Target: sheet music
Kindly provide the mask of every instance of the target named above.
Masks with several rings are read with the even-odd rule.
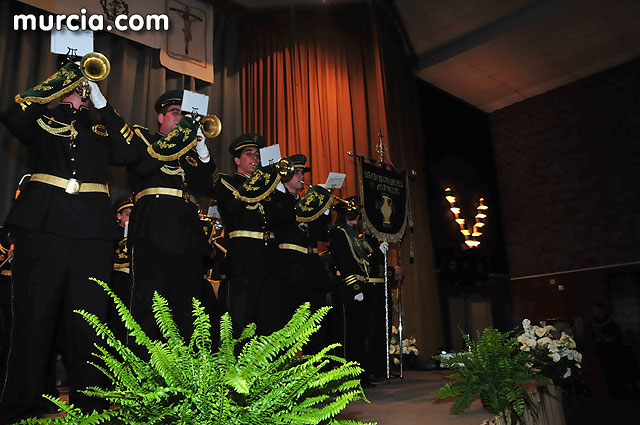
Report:
[[[207,115],[209,102],[209,97],[206,95],[194,92],[188,90],[184,90],[182,103],[181,110],[186,112],[191,113],[195,111],[198,115]]]

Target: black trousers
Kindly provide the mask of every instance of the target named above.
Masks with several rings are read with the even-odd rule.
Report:
[[[281,273],[278,269],[279,264],[277,247],[267,246],[262,240],[247,238],[230,238],[227,261],[228,271],[226,286],[221,288],[226,308],[230,315],[233,323],[234,336],[238,337],[246,326],[250,323],[256,323],[258,334],[266,335],[279,329],[282,325],[281,302]]]
[[[78,391],[90,386],[103,386],[107,380],[100,371],[86,362],[96,360],[91,354],[94,350],[93,344],[102,341],[81,316],[73,312],[74,309],[83,309],[96,315],[104,321],[107,317],[108,297],[101,287],[87,279],[92,276],[108,282],[112,266],[113,241],[99,240],[78,240],[18,229],[14,233],[16,238],[14,258],[12,268],[12,308],[13,316],[5,376],[1,377],[0,422],[9,423],[17,419],[39,414],[43,400],[41,396],[46,391],[57,327],[61,326],[62,349],[70,385],[70,402],[87,410],[104,407],[104,403],[83,395]]]
[[[369,317],[370,305],[370,301],[365,295],[362,301],[358,301],[354,300],[354,296],[360,291],[355,291],[352,287],[343,284],[339,289],[339,293],[342,324],[343,328],[341,341],[344,358],[350,361],[357,361],[365,371],[361,377],[364,383],[368,381],[368,377],[371,372],[369,362],[368,333],[369,333],[367,321]]]
[[[368,283],[364,285],[365,298],[367,298],[369,307],[368,312],[368,343],[367,345],[369,350],[368,354],[369,358],[368,363],[371,374],[378,378],[386,377],[386,354],[388,349],[386,341],[385,328],[385,306],[384,283]],[[393,313],[393,308],[391,300],[391,292],[388,296],[389,327],[388,331],[390,336],[390,329]]]
[[[161,339],[161,333],[156,323],[152,308],[153,295],[156,290],[167,301],[174,320],[183,338],[188,342],[193,332],[193,298],[200,300],[211,319],[214,315],[216,302],[215,294],[212,286],[204,277],[204,257],[185,254],[167,253],[150,244],[142,242],[135,242],[133,246],[131,266],[132,277],[131,308],[132,315],[141,326],[143,331],[152,339]],[[132,342],[129,336],[129,344],[133,351],[144,358],[148,358],[148,352]]]
[[[282,310],[284,323],[290,320],[296,309],[305,302],[309,302],[312,312],[324,306],[329,306],[333,305],[332,294],[332,283],[324,265],[317,254],[306,254],[291,250],[280,250],[283,259],[282,266],[285,272],[282,282]],[[320,328],[313,334],[303,350],[307,354],[315,354],[333,342],[330,337],[330,316],[325,316]]]

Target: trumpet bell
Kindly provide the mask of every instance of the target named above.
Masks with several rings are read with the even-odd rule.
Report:
[[[275,165],[276,169],[280,175],[282,180],[287,181],[287,177],[290,179],[295,171],[294,164],[289,158],[281,158]]]
[[[200,127],[203,133],[206,138],[215,138],[220,134],[222,129],[222,125],[221,121],[217,115],[210,114],[201,118],[200,123]]]
[[[346,203],[346,208],[348,213],[353,213],[357,212],[360,207],[360,206],[356,201],[352,200],[348,200]]]
[[[110,62],[105,56],[97,52],[90,52],[83,56],[80,63],[82,73],[87,79],[95,82],[103,80],[107,78],[110,72]]]

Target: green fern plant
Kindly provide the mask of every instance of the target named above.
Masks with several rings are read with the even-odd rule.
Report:
[[[103,287],[113,300],[126,327],[137,343],[148,350],[149,360],[145,362],[115,337],[112,331],[94,315],[82,310],[78,311],[110,348],[96,345],[98,361],[93,364],[113,382],[110,388],[87,387],[85,394],[108,401],[112,408],[101,412],[86,413],[53,397],[43,396],[57,405],[67,416],[53,419],[29,419],[19,422],[26,425],[45,424],[128,424],[132,425],[153,424],[218,424],[222,425],[299,424],[365,425],[357,421],[337,419],[337,415],[352,401],[367,400],[357,377],[363,371],[356,362],[350,362],[329,353],[339,344],[330,345],[316,354],[299,357],[299,352],[319,326],[330,307],[323,307],[312,313],[308,303],[302,305],[283,329],[266,336],[255,336],[255,324],[248,325],[237,340],[233,337],[231,317],[226,313],[220,320],[220,344],[218,349],[212,345],[209,318],[198,300],[193,300],[194,331],[189,341],[185,341],[179,333],[166,300],[156,293],[153,299],[154,316],[164,340],[151,340],[142,330],[123,303],[104,282],[92,279]]]
[[[469,335],[463,335],[467,351],[449,356],[436,356],[445,367],[456,370],[453,374],[446,377],[457,381],[448,383],[436,391],[435,399],[456,398],[450,410],[452,414],[459,414],[468,408],[475,398],[480,397],[485,408],[492,413],[509,419],[513,425],[521,421],[526,407],[535,415],[536,409],[524,386],[534,380],[541,384],[543,378],[534,374],[530,366],[532,360],[530,354],[520,350],[512,331],[504,333],[490,327],[484,330],[482,334],[478,333],[476,342],[470,339]]]

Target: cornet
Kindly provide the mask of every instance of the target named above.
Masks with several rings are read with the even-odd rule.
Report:
[[[281,181],[285,182],[289,181],[292,177],[295,171],[295,164],[288,158],[283,158],[278,161],[274,166],[280,176]]]
[[[357,200],[351,199],[348,200],[340,198],[335,195],[332,196],[340,203],[345,204],[347,213],[353,214],[359,210],[361,206],[359,202]],[[334,207],[335,209],[335,204]]]
[[[97,52],[91,52],[84,55],[81,60],[80,63],[81,72],[86,79],[94,82],[101,81],[107,78],[110,72],[110,62],[105,56]],[[87,81],[83,81],[76,89],[76,92],[80,95],[83,100],[87,99],[91,93],[91,89]]]
[[[206,138],[214,138],[218,136],[221,132],[222,128],[222,124],[220,119],[217,115],[211,114],[203,116],[199,119],[199,126],[203,133]]]

